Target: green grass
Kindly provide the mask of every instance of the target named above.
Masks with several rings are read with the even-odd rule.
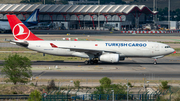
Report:
[[[42,53],[10,53],[6,52],[8,53],[0,53],[0,60],[5,60],[3,59],[8,57],[8,55],[16,54],[20,54],[19,55],[28,57],[30,60],[35,61],[53,61],[58,60],[58,61],[62,60],[66,61],[83,61],[87,60],[83,58],[82,59],[78,57],[71,57],[55,56],[46,54],[44,57]],[[0,51],[33,51],[22,47],[0,47]],[[175,53],[177,54],[171,54],[167,56],[180,56],[180,53]],[[177,51],[175,52],[180,52],[180,48],[173,48]]]
[[[76,57],[70,57],[56,56],[46,54],[44,57],[42,53],[0,53],[0,60],[4,60],[6,58],[10,55],[17,54],[21,56],[25,56],[31,60],[32,61],[57,61],[58,59],[58,61],[62,60],[67,61],[85,61],[87,59],[83,58],[82,59],[82,60],[80,59],[82,58]]]
[[[166,44],[180,44],[180,42],[164,42],[158,41],[158,42]]]
[[[180,52],[180,48],[174,48],[176,52]]]
[[[4,60],[6,58],[10,55],[17,54],[21,56],[25,56],[31,60],[32,61],[85,61],[86,59],[87,58],[82,58],[82,59],[78,57],[67,57],[63,56],[65,57],[61,56],[55,56],[46,54],[44,57],[42,53],[0,53],[0,60]],[[166,56],[180,56],[180,53],[177,53],[168,55]]]
[[[175,56],[179,57],[180,55],[180,53],[176,53],[174,54],[170,54],[166,56],[169,56],[174,57]]]
[[[0,47],[0,51],[33,51],[28,49],[27,48],[21,47],[20,47]]]

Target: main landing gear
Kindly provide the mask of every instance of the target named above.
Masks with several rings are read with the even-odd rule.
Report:
[[[98,62],[98,60],[87,60],[86,59],[85,64],[89,65],[87,64],[91,65],[99,63]]]
[[[154,59],[154,65],[158,64],[157,63],[156,59]]]

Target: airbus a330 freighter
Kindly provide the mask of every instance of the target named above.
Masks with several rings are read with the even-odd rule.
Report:
[[[139,57],[154,58],[154,64],[158,63],[157,62],[156,59],[164,57],[164,56],[172,53],[176,51],[175,50],[166,44],[154,42],[149,42],[129,41],[46,41],[34,35],[15,15],[7,15],[8,20],[15,39],[10,42],[13,43],[29,49],[47,54],[55,55],[60,56],[75,56],[85,58],[89,58],[89,60],[84,62],[87,64],[93,64],[98,63],[98,61],[110,62],[113,63],[118,62],[121,60],[125,60],[126,57]]]

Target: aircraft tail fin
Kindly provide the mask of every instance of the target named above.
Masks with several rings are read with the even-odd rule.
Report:
[[[19,40],[32,41],[39,41],[44,39],[41,39],[36,36],[22,23],[16,16],[17,15],[7,15],[7,18],[9,22],[13,35],[15,40]]]
[[[38,17],[39,9],[36,9],[29,17],[25,22],[37,22]]]

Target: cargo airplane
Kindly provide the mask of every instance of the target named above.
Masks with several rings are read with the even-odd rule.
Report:
[[[14,39],[16,40],[10,40],[11,43],[16,44],[20,46],[25,47],[29,49],[47,54],[55,55],[60,56],[73,56],[85,58],[89,58],[89,60],[84,62],[87,64],[95,64],[101,61],[113,63],[119,62],[121,60],[125,60],[126,57],[139,57],[150,58],[154,58],[154,64],[158,63],[157,62],[156,59],[164,57],[164,56],[172,53],[176,51],[168,45],[166,44],[154,42],[149,42],[143,41],[145,42],[135,41],[46,41],[34,35],[15,15],[7,15],[8,20],[13,33]]]

